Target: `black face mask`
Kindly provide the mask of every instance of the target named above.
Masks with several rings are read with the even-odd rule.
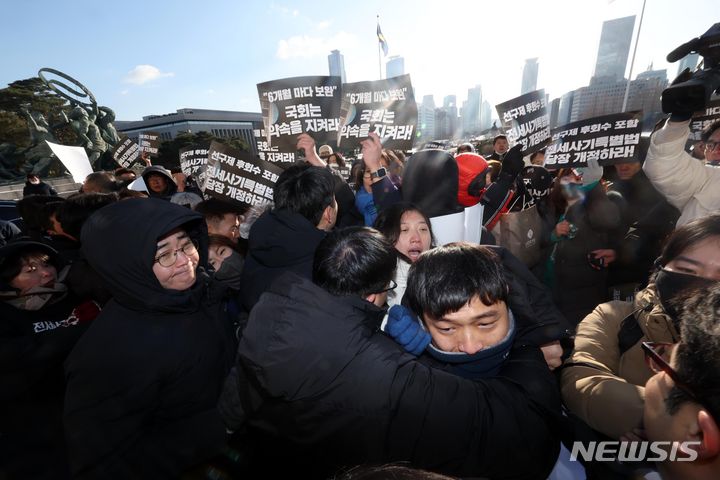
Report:
[[[677,328],[679,321],[679,311],[673,300],[679,299],[681,295],[689,292],[690,290],[700,288],[708,288],[717,282],[717,281],[693,275],[670,271],[663,268],[656,275],[655,283],[662,307],[668,316],[670,316]]]

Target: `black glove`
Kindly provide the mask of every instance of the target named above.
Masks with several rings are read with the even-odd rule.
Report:
[[[508,151],[502,161],[502,166],[500,174],[510,176],[514,180],[522,171],[525,165],[523,160],[523,156],[522,152],[523,146],[522,144],[518,144]]]
[[[694,112],[681,110],[682,111],[672,111],[671,114],[670,121],[675,122],[682,122],[691,119]],[[674,79],[670,86],[676,85],[688,81],[692,77],[692,73],[689,68],[686,68]]]

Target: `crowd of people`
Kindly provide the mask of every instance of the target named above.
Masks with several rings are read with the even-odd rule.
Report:
[[[302,133],[297,140],[305,158],[285,169],[276,182],[272,204],[249,207],[204,195],[184,174],[149,165],[141,175],[147,191],[126,188],[137,176],[129,169],[89,174],[80,192],[63,199],[35,176],[29,176],[24,198],[18,202],[23,224],[0,228],[0,378],[0,478],[119,478],[471,478],[516,479],[575,478],[581,470],[590,479],[638,478],[655,470],[665,478],[720,478],[720,175],[720,121],[709,126],[702,138],[703,161],[684,152],[689,122],[669,120],[651,136],[640,161],[601,168],[597,163],[546,171],[541,151],[526,157],[502,135],[495,137],[493,154],[483,158],[469,142],[451,150],[427,149],[410,155],[385,149],[374,132],[362,144],[362,158],[354,161]],[[580,443],[615,442],[639,445],[658,441],[667,461],[593,461],[568,455]],[[438,219],[479,205],[478,242],[438,241]]]

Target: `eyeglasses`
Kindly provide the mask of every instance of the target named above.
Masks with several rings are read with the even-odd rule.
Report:
[[[674,384],[694,402],[700,404],[710,413],[713,418],[717,418],[707,403],[700,400],[687,383],[681,380],[678,373],[669,363],[669,359],[672,349],[675,344],[670,343],[650,342],[642,342],[642,348],[645,354],[646,363],[651,370],[656,373],[664,372],[671,378]]]
[[[397,288],[397,283],[393,280],[390,281],[390,285],[389,287],[384,289],[374,293],[378,294],[385,293],[385,292],[389,292]]]
[[[713,151],[719,147],[720,147],[720,142],[716,142],[708,141],[709,142],[705,142],[705,145],[706,151]]]
[[[188,257],[197,253],[197,246],[192,240],[179,248],[168,252],[164,253],[155,259],[155,263],[159,263],[163,267],[167,268],[172,267],[176,263],[178,252],[182,252],[186,257]]]
[[[658,342],[642,342],[642,348],[645,354],[645,360],[647,365],[650,370],[656,373],[664,372],[671,378],[675,385],[695,401],[697,401],[697,397],[691,390],[687,384],[680,379],[679,375],[669,363],[671,352],[675,344]]]

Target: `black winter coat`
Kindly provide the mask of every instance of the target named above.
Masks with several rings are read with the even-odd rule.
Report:
[[[90,264],[105,280],[113,298],[76,346],[66,362],[67,390],[64,416],[71,467],[75,478],[177,478],[182,471],[220,452],[224,445],[225,432],[216,408],[216,402],[233,357],[232,334],[222,315],[220,302],[200,268],[195,286],[183,291],[169,290],[162,287],[152,271],[158,238],[181,225],[200,244],[201,266],[206,256],[205,224],[199,214],[162,200],[150,198],[128,200],[104,207],[89,219],[82,231],[83,249]]]
[[[37,184],[34,184],[28,181],[23,188],[23,197],[31,195],[44,195],[46,196],[57,195],[57,191],[53,187],[46,183],[41,181]]]
[[[56,479],[69,478],[62,424],[62,413],[65,385],[63,362],[75,344],[99,312],[99,308],[92,302],[81,302],[70,295],[54,303],[50,303],[38,310],[27,310],[19,309],[5,302],[0,303],[0,478],[17,479]]]
[[[241,298],[243,307],[248,313],[257,302],[261,294],[266,291],[274,280],[286,271],[294,272],[308,279],[312,278],[312,266],[315,251],[318,245],[326,237],[326,232],[320,230],[304,217],[285,209],[276,210],[274,209],[263,214],[252,226],[248,241],[248,250],[243,268]]]
[[[669,234],[673,231],[680,212],[667,201],[655,188],[642,170],[628,180],[618,180],[612,183],[607,196],[616,202],[621,212],[621,217],[628,234],[620,241],[617,260],[610,267],[610,285],[629,283],[639,283],[640,289],[646,286],[656,258],[660,255],[663,244]]]
[[[608,296],[607,285],[608,273],[607,268],[595,269],[591,266],[588,257],[592,251],[599,249],[617,249],[624,232],[619,210],[615,204],[607,198],[603,185],[599,183],[581,200],[569,207],[564,218],[578,229],[573,239],[565,238],[556,243],[554,271],[555,269],[554,298],[560,310],[573,327],[575,326],[598,305],[605,302]]]
[[[520,349],[506,362],[497,379],[469,380],[427,366],[405,352],[392,340],[378,330],[384,310],[358,297],[335,297],[308,281],[288,273],[277,280],[253,310],[239,347],[236,378],[229,377],[221,402],[221,410],[230,428],[245,426],[250,430],[247,444],[256,448],[251,457],[257,461],[253,473],[268,478],[294,478],[300,473],[307,478],[325,478],[339,467],[378,462],[407,461],[415,466],[455,475],[524,479],[546,478],[556,459],[560,441],[552,430],[552,420],[559,411],[560,399],[554,379],[537,348]]]

